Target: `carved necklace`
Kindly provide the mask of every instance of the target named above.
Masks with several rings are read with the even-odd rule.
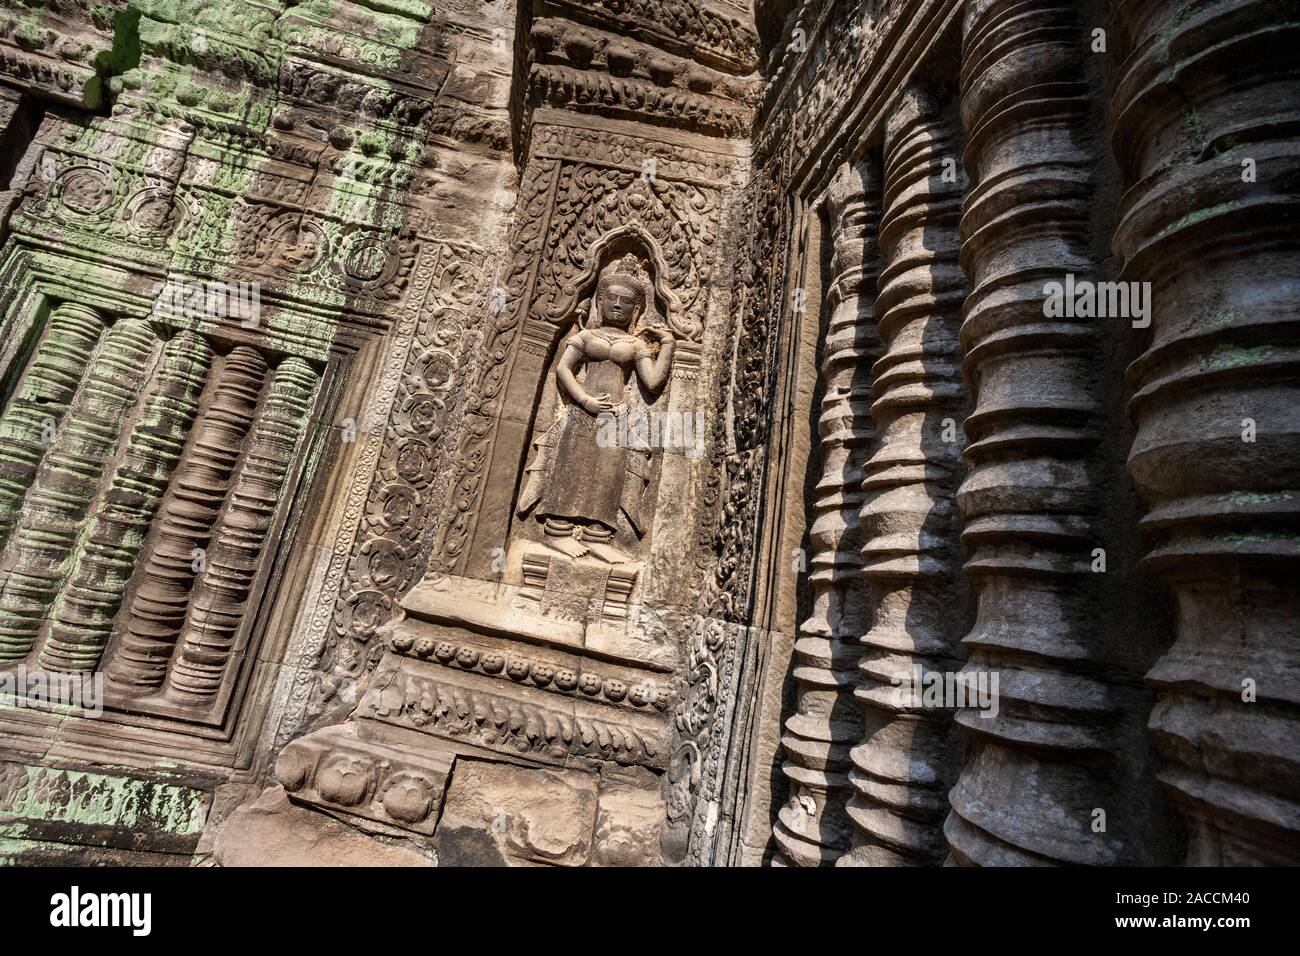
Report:
[[[601,328],[589,329],[591,333],[604,340],[608,345],[613,346],[616,340],[611,338],[609,332]],[[637,338],[630,333],[620,330],[612,330],[615,335],[621,338]]]

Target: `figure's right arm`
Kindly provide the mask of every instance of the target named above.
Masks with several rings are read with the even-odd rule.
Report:
[[[578,382],[575,376],[575,371],[585,356],[579,333],[568,341],[564,352],[557,366],[556,373],[557,382],[562,392],[573,402],[593,416],[613,406],[607,396],[593,396],[587,393]]]
[[[559,387],[570,400],[585,408],[589,397],[577,381],[574,373],[583,353],[580,345],[575,339],[569,340],[556,370],[556,376]]]

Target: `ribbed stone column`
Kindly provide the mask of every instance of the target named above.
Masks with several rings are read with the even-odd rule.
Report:
[[[107,679],[118,691],[136,694],[150,693],[161,686],[184,622],[198,567],[196,557],[208,549],[216,519],[225,499],[269,369],[259,353],[246,345],[232,348],[213,377],[212,396],[197,418],[194,438],[179,465],[159,512],[157,533],[140,569],[140,582],[128,606],[125,630],[105,669]]]
[[[1150,348],[1130,367],[1131,410],[1138,427],[1128,469],[1150,510],[1142,523],[1149,545],[1147,564],[1171,588],[1176,604],[1176,641],[1146,676],[1159,695],[1149,726],[1166,764],[1159,777],[1181,812],[1188,834],[1188,864],[1300,864],[1300,373],[1300,143],[1295,118],[1300,92],[1300,7],[1264,0],[1201,2],[1129,0],[1114,7],[1124,55],[1112,108],[1116,152],[1130,185],[1114,241],[1124,280],[1151,284]]]
[[[1119,374],[1105,360],[1106,345],[1128,325],[1128,317],[1100,318],[1048,304],[1052,283],[1099,280],[1091,223],[1097,198],[1092,177],[1097,157],[1090,120],[1089,35],[1072,0],[973,0],[965,6],[961,79],[966,171],[972,182],[962,221],[962,264],[973,282],[961,335],[977,407],[967,422],[969,475],[958,492],[969,559],[965,567],[978,599],[976,622],[964,642],[969,652],[968,672],[998,676],[997,716],[966,708],[956,718],[971,732],[971,752],[950,797],[953,810],[944,828],[954,862],[992,865],[1107,864],[1141,860],[1147,846],[1158,846],[1143,817],[1150,781],[1141,778],[1142,723],[1150,705],[1140,686],[1140,664],[1121,665],[1121,651],[1148,635],[1117,635],[1113,573],[1099,573],[1097,550],[1117,550],[1106,537],[1102,503],[1122,496],[1121,476],[1107,467],[1102,441],[1109,428],[1105,376]]]
[[[212,547],[195,588],[180,639],[176,662],[168,677],[167,692],[172,699],[192,704],[210,703],[219,690],[247,611],[254,581],[280,499],[314,398],[318,376],[306,362],[293,356],[284,360],[273,375],[268,395],[250,435],[248,448],[232,483],[229,499],[217,526]]]
[[[968,405],[960,371],[961,307],[969,286],[958,262],[958,230],[965,179],[955,161],[961,150],[956,115],[946,116],[928,93],[911,89],[898,102],[887,125],[884,147],[884,199],[879,241],[884,259],[875,309],[885,353],[874,367],[872,416],[878,428],[878,448],[865,466],[861,515],[865,580],[870,584],[871,627],[862,638],[861,683],[855,694],[865,708],[865,730],[852,753],[854,795],[848,809],[856,830],[852,852],[839,860],[839,865],[939,864],[945,853],[942,826],[963,747],[949,706],[922,699],[918,672],[943,678],[961,668],[960,640],[965,630],[965,588],[961,576],[960,522],[954,497],[962,475],[963,421]]]
[[[41,666],[51,670],[75,672],[95,670],[105,647],[146,534],[184,446],[212,358],[211,347],[196,333],[186,331],[174,336],[164,347],[153,387],[125,445],[125,453],[87,533],[85,546],[76,556],[46,642],[39,656]]]
[[[0,418],[0,548],[4,545],[21,516],[23,499],[35,476],[40,463],[85,373],[95,346],[106,327],[103,318],[91,308],[65,302],[53,309],[46,329],[20,384]]]
[[[75,555],[101,478],[148,373],[157,339],[147,323],[139,319],[120,319],[106,333],[35,476],[33,485],[22,507],[22,515],[5,556],[11,568],[0,593],[0,661],[21,660],[31,652],[64,583],[70,561]]]
[[[784,864],[828,865],[847,849],[851,827],[845,814],[850,748],[860,737],[861,717],[852,697],[858,651],[856,641],[869,622],[861,571],[859,515],[862,469],[874,431],[869,413],[871,364],[880,354],[870,295],[879,268],[874,249],[878,215],[878,175],[868,165],[845,165],[838,171],[827,193],[827,209],[833,246],[832,279],[826,302],[830,317],[823,345],[821,372],[823,391],[819,428],[822,475],[817,484],[808,560],[813,598],[812,615],[802,624],[795,644],[793,677],[797,684],[798,710],[787,722],[782,741],[786,758],[782,769],[790,784],[790,797],[775,827],[775,838]]]

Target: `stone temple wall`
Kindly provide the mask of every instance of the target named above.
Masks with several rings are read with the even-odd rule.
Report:
[[[451,0],[0,0],[0,861],[132,864],[651,865],[1223,864],[1300,862],[1296,498],[1300,491],[1295,355],[1300,90],[1295,13],[1265,0]]]

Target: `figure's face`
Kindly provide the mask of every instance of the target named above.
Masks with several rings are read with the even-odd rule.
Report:
[[[618,283],[611,283],[604,292],[599,304],[602,325],[625,329],[629,328],[634,317],[638,296],[637,291],[630,286]]]

